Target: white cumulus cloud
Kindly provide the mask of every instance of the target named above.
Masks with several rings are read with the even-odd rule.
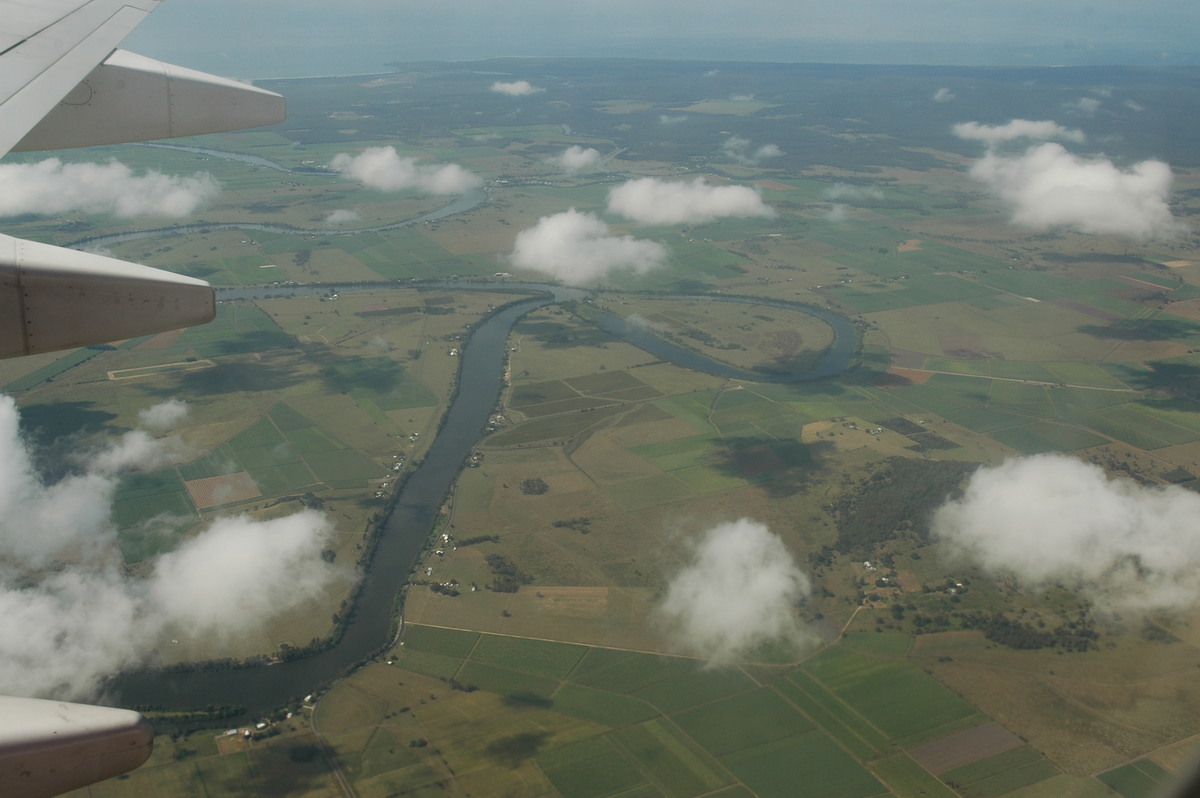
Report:
[[[531,85],[527,80],[519,80],[510,82],[497,81],[492,84],[491,89],[494,92],[511,96],[526,96],[544,91],[545,90]]]
[[[1087,159],[1071,154],[1059,144],[1050,142],[1030,148],[1022,155],[1011,156],[990,152],[971,167],[970,175],[988,186],[1012,208],[1012,223],[1040,230],[1063,227],[1091,234],[1115,234],[1139,240],[1173,237],[1184,230],[1184,224],[1172,216],[1168,203],[1173,177],[1170,167],[1164,162],[1149,159],[1122,170],[1107,159]]]
[[[1016,139],[1024,138],[1043,141],[1057,139],[1080,143],[1086,140],[1085,134],[1077,129],[1069,129],[1049,120],[1037,120],[1014,119],[1004,125],[988,125],[974,122],[957,123],[953,128],[953,134],[962,139],[982,141],[991,146]]]
[[[1059,582],[1070,583],[1100,607],[1129,611],[1152,611],[1193,608],[1200,596],[1200,536],[1195,533],[1200,511],[1200,495],[1178,487],[1144,487],[1124,478],[1110,479],[1100,467],[1060,455],[1042,455],[1010,460],[998,466],[976,470],[961,497],[946,504],[933,517],[933,534],[955,552],[994,573],[1015,576],[1032,588]]]
[[[329,575],[329,567],[318,555],[332,534],[332,525],[323,513],[306,510],[284,517],[259,522],[247,517],[217,518],[205,532],[157,559],[150,586],[150,599],[166,621],[184,630],[228,636],[256,628],[265,617],[319,592]],[[226,611],[229,605],[238,608],[233,614]]]
[[[177,399],[171,399],[142,410],[138,414],[139,421],[142,426],[154,430],[168,430],[178,425],[188,415],[188,407],[185,401]]]
[[[601,161],[601,153],[593,148],[585,148],[579,145],[572,145],[550,161],[569,174],[592,169]]]
[[[667,125],[671,125],[680,124],[687,121],[688,117],[685,115],[675,115],[661,114],[659,117],[660,124]]]
[[[714,186],[700,177],[688,182],[666,181],[655,178],[642,178],[629,181],[611,190],[608,197],[608,211],[645,224],[701,224],[723,217],[772,217],[776,212],[763,201],[760,193],[751,187],[734,185]]]
[[[388,192],[415,189],[435,195],[462,194],[480,186],[483,182],[479,177],[457,164],[438,165],[419,163],[414,157],[400,157],[393,146],[368,148],[354,156],[342,152],[332,159],[331,167],[345,176],[362,182],[366,187]]]
[[[338,209],[333,211],[324,219],[323,224],[327,226],[335,226],[357,222],[362,220],[360,214],[353,210],[347,209]]]
[[[143,430],[135,430],[94,456],[82,470],[51,483],[39,477],[19,430],[19,413],[11,397],[0,397],[0,681],[8,694],[82,700],[94,696],[103,678],[146,661],[166,634],[216,637],[258,629],[265,621],[324,591],[334,571],[319,555],[332,529],[329,520],[312,510],[264,522],[245,517],[220,519],[185,544],[150,564],[150,575],[137,579],[124,572],[110,512],[119,481],[115,470],[132,465],[136,459],[153,462],[161,452]],[[171,416],[171,411],[150,409],[148,418]]]
[[[184,177],[170,176],[152,169],[138,176],[128,166],[113,159],[104,164],[84,163],[64,163],[56,157],[32,164],[0,164],[0,217],[27,214],[59,214],[71,212],[108,213],[127,218],[145,216],[186,217],[221,191],[218,182],[206,172]]]
[[[664,626],[672,642],[684,650],[718,664],[728,664],[766,643],[781,639],[800,643],[807,636],[796,614],[797,605],[807,598],[812,586],[808,577],[801,571],[780,538],[762,524],[747,518],[718,525],[704,532],[690,547],[687,564],[669,579],[665,597],[655,611],[655,619]]]
[[[1092,97],[1081,97],[1067,105],[1068,110],[1088,116],[1093,116],[1100,108],[1102,104],[1102,100]]]
[[[947,87],[940,87],[934,94],[931,99],[935,102],[943,103],[953,101],[957,96]]]
[[[722,146],[722,153],[731,160],[742,165],[751,166],[758,165],[761,161],[781,156],[783,152],[777,145],[770,143],[762,145],[752,150],[752,143],[749,139],[735,135],[727,139]]]
[[[542,218],[531,228],[522,231],[518,234],[511,259],[514,265],[548,274],[570,284],[581,284],[597,279],[616,269],[627,269],[639,274],[666,263],[667,249],[656,242],[639,240],[629,236],[613,236],[604,222],[593,214],[579,212],[573,208],[565,212]]]

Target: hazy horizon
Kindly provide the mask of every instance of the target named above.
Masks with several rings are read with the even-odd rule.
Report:
[[[471,61],[500,57],[645,57],[674,60],[973,66],[1200,65],[1200,7],[1166,0],[1142,4],[1136,12],[1113,0],[1064,2],[1049,8],[1019,0],[998,6],[963,5],[952,0],[917,0],[900,7],[877,0],[864,0],[834,8],[818,8],[812,3],[750,0],[736,7],[681,5],[673,0],[650,4],[611,0],[605,4],[581,2],[564,11],[543,0],[521,0],[500,6],[478,0],[450,7],[428,8],[405,2],[362,0],[339,4],[267,0],[249,7],[224,0],[176,0],[166,3],[125,41],[126,48],[186,66],[251,79],[385,72],[396,62]]]

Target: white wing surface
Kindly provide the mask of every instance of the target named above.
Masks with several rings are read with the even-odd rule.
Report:
[[[115,48],[161,0],[0,0],[0,157],[13,150],[54,149],[199,134],[276,123],[284,119],[284,100],[279,95],[229,80],[169,65]],[[213,291],[205,282],[136,264],[0,235],[0,358],[37,353],[165,331],[210,321],[216,312]],[[150,754],[154,732],[135,711],[0,696],[0,795],[50,796],[137,768]]]
[[[223,78],[167,64],[117,49],[117,45],[162,0],[0,0],[0,151],[56,149],[201,134],[278,123],[286,115],[282,96]],[[210,321],[216,313],[212,290],[206,283],[143,266],[0,236],[0,357],[26,355],[176,329]]]

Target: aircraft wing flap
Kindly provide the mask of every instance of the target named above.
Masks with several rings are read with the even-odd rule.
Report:
[[[50,3],[42,10],[33,2],[15,4],[3,29],[10,45],[0,55],[0,109],[5,122],[0,128],[0,153],[7,152],[90,73],[97,64],[102,62],[160,0],[89,0],[88,2]],[[48,22],[55,12],[61,16]]]
[[[0,358],[41,353],[168,331],[211,321],[216,313],[214,291],[204,281],[125,261],[0,235],[0,310],[5,318],[0,323]]]

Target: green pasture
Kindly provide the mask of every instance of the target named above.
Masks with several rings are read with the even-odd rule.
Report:
[[[485,664],[560,681],[566,678],[588,649],[583,646],[569,644],[484,634],[470,653],[470,664]]]
[[[255,778],[255,767],[249,752],[240,752],[227,755],[197,759],[194,764],[201,785],[214,785],[219,790],[221,785],[231,785],[253,783]]]
[[[1059,362],[1055,361],[1041,364],[1060,381],[1069,385],[1096,388],[1122,388],[1127,387],[1125,383],[1116,378],[1108,371],[1100,365],[1094,363],[1080,362]]]
[[[123,796],[208,796],[198,766],[201,759],[180,765],[152,767],[143,767],[128,774],[124,779],[104,781],[90,787],[90,795],[99,798],[123,798]]]
[[[25,375],[3,386],[3,393],[11,393],[27,390],[56,377],[99,354],[100,350],[88,348],[80,348],[67,353],[48,364]]]
[[[620,401],[628,401],[628,402],[659,398],[664,395],[661,391],[648,385],[640,387],[635,387],[623,390],[610,392],[603,394],[604,398]]]
[[[386,473],[381,466],[352,448],[331,451],[313,452],[306,455],[304,459],[318,480],[325,482],[332,487],[361,487],[366,480],[381,477]]]
[[[302,456],[317,453],[335,451],[345,447],[342,443],[324,430],[314,425],[309,427],[300,428],[286,432],[285,437],[289,445]]]
[[[480,689],[519,701],[528,698],[537,703],[549,702],[558,686],[559,681],[477,662],[472,659],[463,664],[455,678],[461,683],[475,686]]]
[[[421,766],[421,761],[416,751],[390,729],[385,726],[378,726],[373,729],[365,746],[359,751],[351,751],[339,752],[339,762],[353,781],[358,782],[386,773]]]
[[[1167,447],[1169,443],[1126,423],[1106,416],[1098,413],[1079,413],[1071,416],[1070,420],[1103,435],[1119,440],[1141,449],[1148,450],[1153,450]]]
[[[1049,394],[1055,403],[1074,412],[1080,410],[1085,411],[1098,410],[1119,405],[1125,404],[1138,398],[1137,394],[1131,392],[1082,388],[1056,388]]]
[[[572,683],[620,694],[631,694],[651,685],[697,669],[702,665],[700,661],[676,657],[593,648],[587,651],[569,677]]]
[[[260,470],[302,463],[301,458],[280,438],[279,444],[242,448],[237,453],[237,458],[250,473]]]
[[[1133,403],[1098,411],[1098,414],[1118,424],[1126,426],[1164,442],[1169,445],[1175,445],[1192,442],[1200,438],[1200,431],[1191,428],[1196,426],[1196,421],[1179,415],[1172,419],[1183,422],[1187,427],[1181,426],[1156,416],[1156,414],[1141,412],[1143,406]]]
[[[850,708],[804,671],[800,669],[774,684],[774,688],[814,721],[826,733],[861,760],[867,760],[887,750],[889,743],[888,738],[861,715]]]
[[[862,313],[871,313],[884,310],[892,310],[948,302],[966,301],[993,294],[994,290],[988,286],[949,275],[930,274],[917,276],[892,284],[883,290],[867,291],[865,284],[856,283],[839,286],[834,295],[842,302]]]
[[[1038,385],[1031,385],[1019,382],[998,379],[989,381],[988,399],[990,403],[1004,403],[1008,404],[1033,406],[1050,404],[1051,396],[1048,388]]]
[[[966,300],[966,304],[984,310],[996,310],[1009,307],[1020,304],[1021,300],[1005,294],[998,293],[974,297]]]
[[[989,409],[998,412],[1003,412],[1019,416],[1050,420],[1058,419],[1061,415],[1060,410],[1046,396],[1046,401],[1035,403],[1009,402],[993,400],[988,403]]]
[[[440,679],[449,679],[454,677],[464,663],[462,659],[404,646],[395,655],[397,665],[405,670]]]
[[[934,240],[922,239],[918,250],[895,253],[898,260],[909,263],[919,263],[924,270],[936,272],[987,271],[1002,267],[1002,262],[996,258],[978,253]],[[955,275],[945,275],[961,282],[969,282]],[[982,293],[993,293],[989,290]]]
[[[212,283],[222,285],[245,286],[257,285],[279,279],[277,269],[264,268],[272,262],[260,254],[254,254],[228,257],[208,261],[207,265],[217,267],[219,271],[207,278]]]
[[[707,466],[698,466],[673,471],[672,475],[699,493],[704,494],[712,493],[744,487],[746,483],[742,477],[723,473],[721,469]]]
[[[955,360],[947,358],[931,358],[926,360],[926,368],[941,368],[930,364],[936,363],[946,365],[945,370],[959,371],[958,365],[963,369],[960,373],[978,373],[969,369],[977,368],[981,364],[986,365],[987,375],[1007,379],[1028,380],[1032,382],[1058,382],[1062,378],[1041,363],[993,359],[981,360]]]
[[[1171,425],[1193,434],[1200,434],[1200,415],[1195,412],[1188,402],[1177,402],[1169,399],[1165,400],[1159,400],[1149,397],[1144,397],[1138,402],[1127,407],[1140,414],[1149,416],[1159,422]]]
[[[406,624],[403,638],[405,650],[414,649],[451,657],[466,658],[481,637],[480,633],[412,624]]]
[[[606,489],[615,502],[628,510],[637,510],[695,497],[694,489],[673,475],[665,475],[624,481],[608,485]]]
[[[228,445],[236,452],[243,450],[280,445],[284,443],[284,439],[269,417],[264,417],[228,441]]]
[[[703,436],[692,437],[635,447],[631,450],[656,467],[668,472],[701,466],[708,462],[722,448],[719,441]]]
[[[679,419],[689,424],[700,432],[709,433],[713,431],[709,421],[710,403],[714,395],[709,392],[670,397],[655,402],[654,404]]]
[[[815,729],[815,725],[770,688],[758,688],[699,706],[674,715],[675,722],[707,751],[719,758],[734,752],[753,748]]]
[[[196,523],[197,513],[176,470],[164,469],[159,471],[123,474],[114,497],[111,518],[118,531],[118,545],[126,562],[131,564],[149,559],[162,552],[171,550],[178,544],[180,535]]]
[[[1103,311],[1107,311],[1129,319],[1138,319],[1146,312],[1146,308],[1139,304],[1101,293],[1094,293],[1087,290],[1089,286],[1085,284],[1079,294],[1071,294],[1070,299],[1076,302],[1080,302]],[[1119,283],[1113,283],[1118,288],[1124,287]]]
[[[561,686],[554,696],[554,711],[569,715],[615,728],[643,722],[658,715],[658,711],[644,701],[628,696],[569,683]]]
[[[649,783],[641,772],[607,735],[580,741],[538,754],[535,761],[563,798],[605,798],[609,796],[626,795],[628,791]]]
[[[926,357],[922,367],[929,370],[987,377],[991,375],[991,360],[985,359],[963,359],[935,356]]]
[[[378,408],[385,411],[430,406],[437,403],[435,395],[406,369],[388,357],[354,357],[340,359],[322,365],[322,375],[328,384],[351,394],[357,400],[361,398],[368,400]]]
[[[721,444],[719,440],[707,435],[697,435],[683,438],[677,438],[665,441],[631,447],[630,451],[656,465],[661,461],[670,462],[681,455],[693,458],[700,452],[705,452]],[[687,462],[692,463],[691,458]]]
[[[855,650],[873,655],[888,657],[902,657],[907,654],[915,638],[909,634],[891,632],[885,633],[850,632],[843,639],[843,644]]]
[[[1152,798],[1163,794],[1168,787],[1176,781],[1176,777],[1152,761],[1144,759],[1101,773],[1097,776],[1099,780],[1124,798]]]
[[[188,328],[167,352],[181,356],[189,350],[202,358],[294,347],[295,342],[292,336],[283,333],[272,319],[254,304],[248,302],[234,301],[218,303],[215,320],[206,325]]]
[[[865,798],[889,793],[875,777],[832,741],[815,729],[807,733],[787,737],[720,757],[721,762],[760,798],[793,798],[798,795],[814,798]]]
[[[617,743],[648,775],[651,781],[669,798],[687,798],[707,793],[731,783],[733,779],[719,763],[676,728],[668,719],[657,719],[616,731],[611,736]]]
[[[721,426],[736,423],[757,421],[777,415],[780,410],[778,404],[748,391],[726,391],[718,401],[713,414],[715,423]]]
[[[1062,451],[1071,451],[1106,444],[1109,440],[1079,427],[1055,423],[1041,422],[1035,422],[1021,428],[1049,442]]]
[[[520,385],[513,388],[509,402],[512,407],[520,409],[544,403],[577,398],[580,393],[564,381],[555,380],[547,382]]]
[[[957,794],[922,767],[907,754],[900,753],[871,762],[870,768],[876,776],[891,789],[893,793],[901,798],[956,798]]]
[[[676,677],[654,683],[633,693],[634,696],[651,704],[666,715],[701,704],[728,697],[737,693],[748,691],[756,687],[755,682],[739,669],[733,667],[696,669]]]
[[[546,440],[568,439],[589,428],[603,419],[621,412],[625,408],[617,405],[580,413],[574,413],[528,421],[497,433],[488,439],[488,445],[500,447],[518,445]]]
[[[915,666],[906,662],[869,656],[842,646],[828,649],[804,666],[804,670],[816,678],[834,694],[891,738],[906,746],[951,730],[981,717],[973,707]]]
[[[520,411],[532,418],[556,414],[589,411],[611,403],[611,399],[595,397],[577,397],[571,399],[526,406]]]
[[[999,442],[1016,450],[1022,454],[1028,455],[1071,450],[1038,434],[1027,426],[998,430],[990,433],[990,437]]]
[[[251,477],[264,496],[268,496],[294,492],[307,487],[314,486],[317,480],[307,464],[302,461],[297,461],[269,467],[257,467],[249,471]]]
[[[246,470],[237,459],[233,450],[228,444],[222,444],[192,462],[179,466],[179,473],[185,481],[226,475]]]
[[[645,383],[625,371],[609,371],[563,380],[568,386],[581,393],[600,396],[612,394],[638,388],[650,388]]]
[[[993,270],[975,276],[982,284],[1022,297],[1029,297],[1043,301],[1069,295],[1073,297],[1078,288],[1078,282],[1060,275],[1047,272],[1012,270]]]
[[[881,226],[876,223],[852,221],[839,224],[813,224],[804,237],[844,251],[848,255],[864,256],[868,254],[882,258],[894,258],[893,249],[901,243],[911,237],[898,229]],[[842,262],[839,252],[838,262]],[[880,253],[880,248],[886,252]]]
[[[948,773],[942,776],[949,783],[959,785],[957,789],[964,798],[997,798],[1017,790],[1055,777],[1061,774],[1060,770],[1046,759],[1039,760],[984,778],[968,783],[957,781]]]
[[[274,423],[277,428],[285,433],[314,425],[314,422],[287,404],[280,401],[270,409],[267,415]]]

